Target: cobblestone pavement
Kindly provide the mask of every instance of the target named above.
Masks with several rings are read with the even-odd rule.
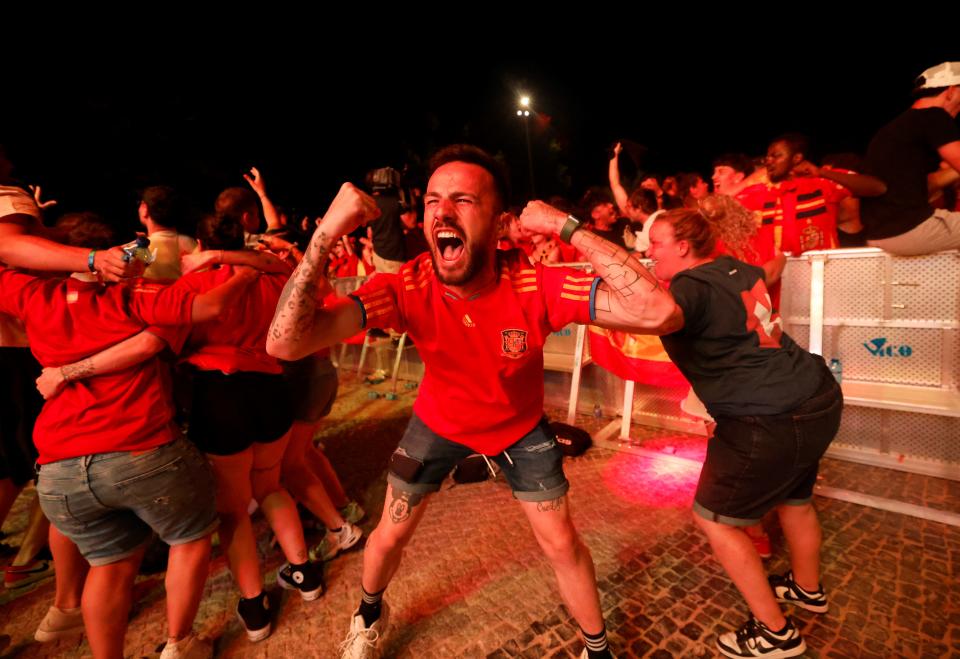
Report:
[[[593,554],[611,641],[619,657],[712,657],[715,634],[741,624],[747,610],[690,519],[690,505],[699,470],[698,465],[597,448],[566,464],[575,523]],[[560,602],[552,571],[541,554],[518,507],[503,481],[449,487],[435,497],[387,594],[394,618],[384,644],[385,656],[422,658],[477,657],[575,657],[582,647],[575,628]],[[800,610],[793,612],[809,645],[808,657],[960,657],[960,529],[830,499],[816,499],[824,531],[824,583],[830,595],[831,612],[820,616]],[[196,626],[215,642],[216,654],[223,657],[333,657],[358,601],[362,551],[351,551],[327,565],[328,594],[312,604],[277,592],[279,613],[275,633],[263,643],[249,644],[234,613],[237,596],[222,558],[215,558]],[[360,499],[369,514],[362,527],[369,533],[381,511],[386,463],[403,430],[415,392],[404,391],[398,401],[367,398],[368,387],[347,383],[320,437],[351,494]],[[83,657],[90,652],[81,636],[42,646],[31,639],[52,598],[53,584],[49,580],[24,593],[0,593],[0,633],[12,637],[3,657]],[[956,484],[928,478],[830,462],[823,471],[881,496],[909,495],[909,501],[922,504],[928,496],[941,508],[956,501]],[[165,633],[162,578],[154,574],[138,582],[139,597],[126,638],[127,656],[156,656]],[[634,438],[645,447],[690,456],[702,454],[703,439],[635,427]],[[281,557],[267,546],[268,530],[258,517],[259,535],[271,588]],[[787,569],[783,539],[775,520],[767,522],[774,544],[773,572]],[[15,543],[25,523],[26,497],[22,497],[4,529]],[[577,421],[592,431],[610,421],[583,417]]]

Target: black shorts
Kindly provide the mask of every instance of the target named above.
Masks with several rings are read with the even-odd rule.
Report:
[[[196,371],[193,380],[193,394],[188,433],[189,437],[204,453],[226,456],[242,452],[255,443],[268,443],[278,440],[289,430],[293,420],[292,406],[286,381],[283,376],[254,372],[241,372],[227,375],[219,371]]]
[[[777,415],[732,417],[718,416],[714,437],[708,441],[707,454],[695,495],[694,511],[708,520],[736,526],[748,526],[757,523],[765,513],[781,503],[800,505],[811,501],[820,459],[839,429],[843,400],[840,388],[824,365],[821,384],[812,397],[790,412]]]
[[[37,390],[35,382],[42,369],[28,348],[4,347],[0,349],[0,479],[10,478],[16,486],[22,486],[35,477],[35,465],[38,455],[32,438],[35,421],[43,406],[43,399]]]
[[[329,357],[311,355],[303,359],[291,362],[282,362],[283,372],[290,389],[294,420],[300,422],[315,423],[330,413],[338,391],[338,374]]]

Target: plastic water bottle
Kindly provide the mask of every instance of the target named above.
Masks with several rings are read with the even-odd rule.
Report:
[[[843,373],[841,360],[834,358],[830,360],[829,369],[835,379],[838,383],[842,383]]]
[[[142,261],[147,265],[151,264],[156,258],[156,250],[152,251],[149,250],[150,241],[146,236],[140,235],[134,240],[122,246],[124,254],[123,259],[126,263],[136,259]]]

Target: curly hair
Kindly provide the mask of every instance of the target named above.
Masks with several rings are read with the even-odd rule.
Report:
[[[719,194],[710,194],[699,202],[699,211],[709,223],[715,237],[722,241],[727,250],[737,258],[744,261],[751,262],[755,261],[758,255],[750,243],[751,238],[756,234],[758,226],[755,215],[731,196]]]
[[[666,211],[656,216],[656,222],[667,222],[673,228],[675,239],[689,241],[694,256],[705,257],[715,253],[717,239],[722,241],[726,250],[738,259],[753,263],[757,262],[758,256],[749,241],[757,232],[757,222],[755,216],[732,197],[712,193],[700,201],[698,209],[679,209]]]

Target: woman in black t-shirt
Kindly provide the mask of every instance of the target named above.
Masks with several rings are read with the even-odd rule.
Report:
[[[753,615],[739,631],[720,635],[716,646],[726,656],[788,657],[803,654],[806,646],[794,623],[783,615],[777,602],[788,602],[815,612],[827,611],[827,600],[819,580],[820,527],[811,501],[819,460],[839,428],[843,395],[821,359],[800,348],[785,332],[765,286],[763,270],[726,256],[714,256],[715,240],[712,224],[698,209],[669,211],[657,217],[650,230],[650,250],[658,279],[671,281],[670,290],[682,319],[681,328],[661,337],[665,348],[718,424],[710,442],[694,501],[695,520],[708,536],[716,556],[747,601]],[[767,579],[760,558],[743,529],[758,522],[766,512],[776,508],[791,551],[791,572]]]

